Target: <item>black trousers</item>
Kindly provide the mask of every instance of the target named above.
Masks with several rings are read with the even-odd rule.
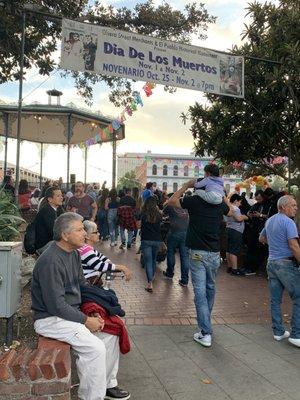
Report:
[[[265,271],[268,255],[268,246],[259,242],[259,233],[255,231],[250,231],[247,240],[247,250],[245,258],[244,267],[254,272],[261,271]]]

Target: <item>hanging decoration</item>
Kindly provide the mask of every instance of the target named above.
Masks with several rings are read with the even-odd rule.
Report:
[[[267,158],[263,159],[263,162],[268,165],[276,165],[287,164],[288,162],[288,157],[284,156],[276,156],[278,157],[271,158]],[[231,163],[231,166],[236,169],[240,169],[247,168],[249,164],[252,164],[248,161],[244,162],[240,161],[236,161]]]
[[[130,104],[128,103],[123,111],[121,112],[120,117],[112,121],[112,123],[102,130],[100,127],[98,133],[93,137],[77,144],[70,145],[70,147],[76,148],[77,147],[81,148],[88,147],[95,144],[100,142],[105,141],[113,140],[113,136],[114,132],[119,130],[126,119],[126,115],[131,116],[138,110],[138,105],[143,106],[143,101],[140,92],[134,91],[132,94],[133,100]],[[157,84],[148,82],[143,86],[143,89],[147,98],[153,94],[153,90]]]
[[[261,175],[257,176],[254,176],[249,178],[242,182],[237,183],[235,187],[235,191],[240,193],[240,189],[244,189],[249,190],[251,186],[256,186],[256,188],[265,188],[269,187],[269,184],[266,178]]]

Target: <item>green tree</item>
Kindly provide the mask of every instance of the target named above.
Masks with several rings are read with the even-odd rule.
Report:
[[[136,187],[141,188],[141,184],[137,179],[134,171],[128,171],[130,172],[126,172],[125,175],[118,180],[118,184],[117,185],[118,189],[123,189],[124,187],[129,188],[131,188]]]
[[[291,141],[291,150],[292,172],[295,180],[300,184],[300,142],[299,119],[300,71],[300,5],[299,0],[280,0],[278,7],[270,3],[260,4],[255,2],[248,5],[248,14],[251,18],[250,26],[246,26],[244,35],[245,43],[239,47],[235,46],[231,51],[235,54],[273,60],[278,63],[263,62],[245,58],[245,99],[207,94],[208,104],[202,105],[197,103],[189,108],[192,125],[191,130],[194,137],[197,154],[202,155],[207,152],[219,158],[225,163],[237,161],[247,162],[248,173],[256,171],[263,171],[286,177],[287,173],[287,166],[275,166],[269,165],[268,160],[278,156],[288,156],[288,137]]]
[[[201,38],[205,38],[204,33],[207,29],[207,24],[214,22],[215,18],[209,15],[203,4],[190,3],[184,6],[183,11],[176,10],[166,2],[156,7],[151,0],[136,5],[132,10],[125,7],[117,8],[105,5],[96,0],[93,6],[88,6],[88,0],[62,0],[58,1],[48,0],[32,0],[31,3],[40,6],[41,11],[57,14],[67,18],[79,20],[97,25],[108,26],[118,29],[177,41],[183,43],[189,43],[192,35],[196,34]],[[57,67],[52,54],[57,48],[61,33],[61,23],[54,20],[50,21],[41,16],[29,14],[27,18],[25,53],[25,66],[27,70],[33,66],[38,67],[40,74],[47,75]],[[21,30],[20,15],[20,9],[26,0],[2,0],[6,5],[0,13],[0,56],[1,60],[0,83],[17,79],[19,72],[18,65],[20,54],[20,34]],[[64,72],[63,75],[72,75],[75,79],[75,84],[79,93],[90,103],[93,95],[93,85],[101,81],[105,82],[111,88],[110,100],[118,106],[124,105],[124,100],[131,95],[131,82],[125,79],[82,73]]]
[[[55,68],[55,62],[53,58],[53,53],[57,48],[58,41],[60,37],[61,27],[61,22],[53,20],[52,21],[46,20],[43,16],[28,13],[26,16],[26,30],[25,53],[24,65],[25,71],[34,66],[39,69],[40,74],[47,75]],[[3,0],[3,4],[0,8],[0,56],[1,60],[0,79],[0,84],[8,81],[12,81],[19,78],[19,67],[21,39],[21,10],[24,5],[29,2],[25,0]],[[39,10],[56,14],[61,15],[65,17],[78,19],[87,4],[88,0],[62,0],[58,1],[46,0],[42,2],[39,0],[34,0],[29,3],[36,5]]]

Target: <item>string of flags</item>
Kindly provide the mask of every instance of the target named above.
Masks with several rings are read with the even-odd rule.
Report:
[[[128,103],[121,113],[119,117],[111,122],[107,127],[103,129],[99,128],[98,132],[93,137],[86,140],[77,144],[72,144],[71,147],[76,147],[83,148],[88,147],[95,144],[107,141],[113,140],[113,135],[116,131],[116,138],[119,139],[119,135],[122,135],[122,131],[118,132],[126,120],[128,116],[132,116],[138,109],[138,105],[139,106],[143,107],[143,101],[141,95],[139,91],[133,91],[132,95],[133,99],[130,103]],[[153,94],[153,90],[156,85],[155,83],[147,82],[143,87],[144,92],[147,98]]]
[[[275,165],[287,164],[288,162],[288,157],[284,156],[276,156],[278,157],[271,158],[267,158],[263,160],[266,163],[264,164]],[[240,162],[236,161],[230,164],[236,169],[245,168],[243,167],[247,166],[247,161],[245,162]]]

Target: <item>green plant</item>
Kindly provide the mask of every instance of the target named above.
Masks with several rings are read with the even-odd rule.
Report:
[[[7,193],[4,189],[0,189],[0,241],[11,241],[15,239],[20,236],[18,228],[24,221],[20,216],[19,208],[13,201],[11,195]]]

